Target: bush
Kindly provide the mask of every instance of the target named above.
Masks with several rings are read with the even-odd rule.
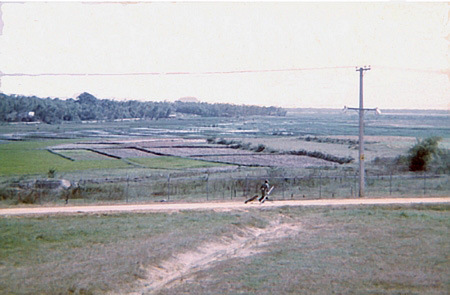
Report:
[[[261,152],[265,150],[266,149],[265,145],[261,144],[260,144],[255,148],[255,152]]]
[[[227,140],[223,139],[225,138],[220,138],[217,142],[217,144],[221,144],[225,145],[228,144]]]
[[[208,138],[207,139],[207,143],[212,144],[216,143],[216,138],[214,137],[210,137]]]
[[[335,162],[341,164],[347,164],[353,162],[354,159],[351,157],[338,157],[333,155],[327,154],[321,153],[323,152],[316,151],[296,150],[298,151],[294,151],[288,152],[288,154],[297,155],[302,155],[316,158],[321,159],[332,162]]]
[[[47,174],[48,178],[55,178],[56,174],[56,169],[52,168],[50,169],[49,170]]]
[[[433,156],[428,166],[429,170],[431,170],[437,173],[444,174],[449,174],[450,172],[450,151],[449,149],[445,149],[439,148],[435,154]]]
[[[409,156],[409,167],[410,171],[427,171],[430,163],[433,158],[438,152],[438,143],[442,138],[434,136],[423,140],[419,140],[408,152]]]
[[[7,200],[14,199],[16,197],[18,189],[8,188],[0,188],[0,200]]]

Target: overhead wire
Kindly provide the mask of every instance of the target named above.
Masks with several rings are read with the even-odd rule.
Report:
[[[322,70],[339,69],[354,68],[354,66],[338,66],[334,67],[320,67],[298,68],[271,69],[249,70],[216,71],[188,72],[139,72],[117,73],[0,73],[0,77],[5,76],[15,77],[24,76],[30,77],[41,76],[77,76],[81,77],[86,76],[143,76],[150,75],[148,76],[167,75],[210,75],[233,74],[262,73],[281,72],[309,71],[314,70]]]

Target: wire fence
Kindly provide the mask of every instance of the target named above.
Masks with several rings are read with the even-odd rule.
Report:
[[[319,171],[309,175],[255,175],[235,176],[216,174],[198,174],[194,176],[185,175],[181,176],[176,173],[159,174],[158,177],[137,177],[129,176],[116,178],[82,179],[72,182],[72,186],[67,189],[50,189],[43,187],[30,186],[26,189],[12,186],[8,194],[2,189],[0,199],[10,199],[24,203],[64,202],[68,204],[105,202],[110,203],[169,202],[197,202],[230,200],[243,201],[250,197],[261,194],[260,189],[261,184],[267,179],[274,188],[269,199],[276,200],[321,199],[340,198],[353,198],[358,197],[358,174],[352,173],[333,174],[328,171]],[[450,175],[444,175],[423,173],[406,175],[384,174],[366,176],[366,197],[450,196]]]
[[[101,202],[116,203],[159,202],[198,202],[228,200],[242,201],[255,195],[261,195],[260,187],[266,178],[274,189],[269,199],[276,200],[321,199],[338,198],[351,198],[358,197],[358,174],[328,174],[320,172],[314,175],[298,176],[293,175],[279,176],[266,175],[237,177],[223,177],[207,174],[190,177],[180,177],[175,174],[168,174],[158,178],[140,178],[124,177],[116,179],[86,179],[73,182],[71,188],[58,190],[41,188],[34,188],[30,190],[24,190],[16,189],[12,198],[25,203],[59,202],[72,203],[88,203]],[[421,173],[412,175],[366,175],[366,197],[447,196],[450,192],[450,176]]]

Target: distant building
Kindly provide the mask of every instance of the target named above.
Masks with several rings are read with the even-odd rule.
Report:
[[[183,102],[187,102],[196,103],[200,102],[199,99],[198,99],[195,97],[182,97],[184,98],[180,98],[176,101]]]

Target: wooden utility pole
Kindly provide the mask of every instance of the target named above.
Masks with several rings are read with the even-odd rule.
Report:
[[[369,70],[370,70],[370,66],[368,67],[361,67],[355,71],[360,71],[360,82],[359,105],[359,197],[364,197],[365,193],[365,169],[364,162],[365,158],[364,151],[364,115],[363,90],[363,72]]]
[[[370,109],[364,108],[363,97],[363,75],[364,71],[367,71],[371,69],[369,65],[369,67],[361,67],[356,69],[356,71],[360,72],[360,85],[359,104],[359,108],[349,108],[346,106],[344,107],[344,111],[349,110],[353,110],[358,111],[359,115],[359,197],[365,197],[365,171],[364,162],[365,158],[364,151],[364,111],[374,111],[378,114],[382,114],[381,113],[378,108]]]

